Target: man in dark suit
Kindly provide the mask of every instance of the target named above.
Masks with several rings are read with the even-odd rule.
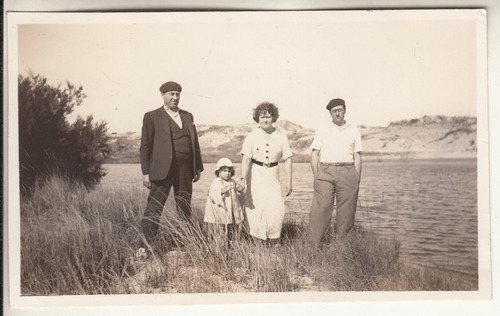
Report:
[[[170,81],[161,85],[160,90],[164,103],[162,107],[146,113],[143,120],[140,154],[141,167],[143,175],[143,185],[150,190],[142,223],[143,232],[147,241],[152,244],[157,235],[159,219],[171,188],[173,186],[175,199],[178,211],[188,219],[191,214],[192,183],[198,181],[203,170],[199,143],[195,126],[193,122],[193,114],[178,108],[182,88],[178,83]]]

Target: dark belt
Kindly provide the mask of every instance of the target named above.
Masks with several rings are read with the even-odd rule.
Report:
[[[254,159],[252,159],[251,162],[260,166],[269,167],[267,168],[273,167],[278,165],[278,162],[269,163],[265,163],[258,161]]]
[[[355,164],[352,162],[340,162],[338,163],[321,163],[324,164],[336,166],[351,166]]]

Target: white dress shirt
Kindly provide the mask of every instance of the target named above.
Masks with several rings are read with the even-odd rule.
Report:
[[[329,163],[354,162],[354,152],[362,152],[361,135],[357,127],[347,124],[342,126],[338,126],[332,122],[331,124],[317,131],[311,146],[311,150],[320,150],[320,163]]]
[[[179,111],[176,112],[172,110],[165,106],[163,106],[168,115],[176,122],[178,126],[182,129],[183,126]]]

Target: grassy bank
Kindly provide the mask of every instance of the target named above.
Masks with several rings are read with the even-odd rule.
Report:
[[[38,187],[31,199],[21,201],[21,294],[26,295],[159,293],[254,292],[323,291],[438,290],[475,290],[477,285],[441,271],[411,267],[399,262],[399,241],[375,236],[359,227],[345,238],[337,238],[330,232],[320,250],[313,250],[304,243],[304,225],[300,223],[285,223],[282,240],[278,246],[258,242],[239,234],[228,243],[223,230],[208,231],[203,224],[201,210],[195,210],[191,223],[177,219],[173,206],[168,203],[161,222],[161,240],[156,254],[143,258],[133,257],[141,243],[140,222],[146,198],[144,191],[127,188],[105,189],[89,192],[77,185],[72,185],[54,176],[45,185]]]

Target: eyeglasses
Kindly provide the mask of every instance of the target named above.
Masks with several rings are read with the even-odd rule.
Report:
[[[337,109],[335,110],[331,110],[331,113],[335,113],[333,114],[339,113],[343,113],[344,111],[344,109]]]

